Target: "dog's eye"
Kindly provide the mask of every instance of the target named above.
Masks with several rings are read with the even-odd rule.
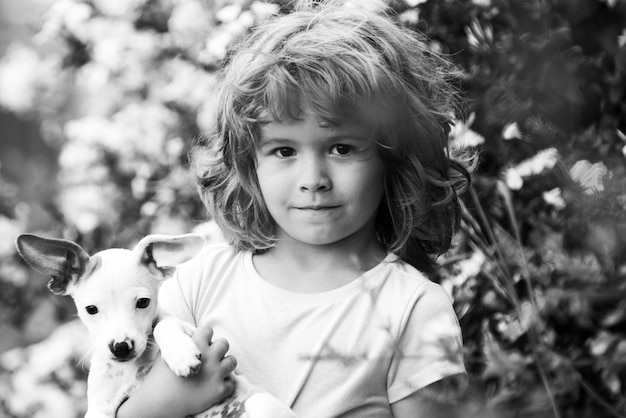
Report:
[[[150,303],[150,299],[148,298],[142,298],[138,299],[136,304],[136,308],[140,309],[144,309],[148,307]]]
[[[86,308],[85,308],[88,314],[93,315],[97,314],[98,312],[98,308],[94,305],[88,305],[90,306],[86,306]]]

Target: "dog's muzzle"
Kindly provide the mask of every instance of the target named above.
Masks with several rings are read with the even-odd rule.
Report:
[[[134,349],[132,341],[128,342],[125,341],[121,342],[112,342],[109,344],[109,348],[115,359],[119,361],[126,361],[132,359],[134,353]]]

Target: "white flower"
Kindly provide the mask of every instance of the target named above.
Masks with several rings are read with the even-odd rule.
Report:
[[[149,179],[152,173],[152,169],[146,161],[136,163],[135,172],[135,176],[131,182],[131,189],[133,197],[137,200],[143,199],[148,191],[148,187]]]
[[[504,181],[510,190],[520,190],[524,183],[523,179],[519,172],[514,168],[510,168],[505,171],[504,176]]]
[[[620,35],[618,37],[618,44],[620,48],[623,48],[626,44],[626,29],[624,29]]]
[[[82,141],[70,141],[63,146],[63,147],[58,158],[58,162],[61,169],[70,169],[82,166],[89,166],[99,163],[102,157],[98,149],[92,145]]]
[[[242,10],[241,5],[237,4],[229,4],[231,5],[226,5],[220,9],[215,13],[215,18],[219,21],[223,23],[229,23],[235,21],[240,15]]]
[[[89,31],[89,41],[92,45],[91,58],[94,62],[101,64],[111,71],[118,71],[125,67],[127,55],[125,52],[127,47],[128,39],[132,37],[135,31],[130,22],[125,21],[100,18],[95,18],[90,22]]]
[[[470,24],[465,27],[465,31],[468,43],[471,49],[479,51],[482,50],[488,50],[493,43],[493,27],[489,24],[482,25],[477,18],[473,18]]]
[[[20,44],[10,44],[0,63],[0,105],[14,112],[19,113],[31,111],[35,107],[38,91],[39,72],[41,60],[35,51]]]
[[[155,98],[160,101],[166,103],[175,103],[180,105],[185,108],[196,110],[207,100],[210,100],[214,94],[216,83],[216,77],[214,73],[210,73],[197,67],[185,60],[175,58],[163,64],[159,73],[162,78],[154,80],[153,87]]]
[[[26,269],[14,259],[6,259],[0,263],[0,278],[5,281],[14,285],[20,287],[26,286],[29,281],[30,277],[30,272]],[[14,248],[13,244],[14,240],[10,240],[11,246]],[[24,231],[21,229],[20,233]]]
[[[167,46],[164,41],[162,36],[150,31],[136,31],[130,21],[95,18],[90,21],[89,39],[92,51],[91,57],[93,61],[102,65],[114,74],[126,71],[129,65],[142,68],[149,65],[159,53],[162,48]]]
[[[76,360],[84,356],[90,345],[87,330],[78,319],[59,326],[49,338],[25,348],[16,348],[0,355],[0,366],[9,370],[10,390],[6,406],[16,416],[26,416],[35,418],[76,416],[84,414],[86,382],[82,379],[76,379]],[[66,381],[65,376],[71,376]]]
[[[405,0],[408,6],[413,7],[417,6],[423,3],[426,3],[427,0]]]
[[[412,9],[408,9],[400,14],[399,16],[399,20],[401,21],[403,25],[414,25],[418,23],[420,18],[419,9],[413,8]]]
[[[626,134],[624,134],[621,130],[617,129],[616,132],[619,138],[625,143],[626,143]],[[625,144],[622,148],[622,153],[626,158],[626,146]],[[626,29],[624,32],[625,42],[626,45]]]
[[[522,138],[522,135],[519,129],[517,122],[513,122],[504,126],[503,130],[502,131],[502,136],[504,140],[518,139]]]
[[[165,153],[168,159],[173,161],[178,159],[182,154],[184,150],[184,143],[183,139],[179,137],[174,137],[176,138],[171,138],[166,142],[165,147]]]
[[[212,27],[212,18],[207,9],[207,5],[198,0],[182,0],[176,2],[168,21],[169,34],[177,45],[193,50],[199,49],[203,47],[203,43]]]
[[[57,0],[51,3],[50,7],[45,14],[41,29],[35,34],[34,41],[40,44],[56,43],[61,38],[64,31],[68,31],[78,39],[84,42],[87,38],[89,20],[93,13],[92,7],[86,3],[78,1],[68,0]]]
[[[233,40],[233,36],[229,33],[225,31],[218,31],[211,35],[207,40],[206,46],[204,52],[207,53],[210,58],[208,59],[215,59],[219,60],[224,59],[226,55],[230,44]]]
[[[98,116],[87,116],[79,119],[68,121],[64,127],[65,134],[69,141],[73,141],[80,142],[89,146],[96,146],[105,149],[114,150],[114,153],[122,155],[132,152],[132,144],[127,139],[128,135],[124,126],[117,125],[107,118]]]
[[[609,8],[614,8],[618,1],[619,0],[600,0],[603,2],[607,4]]]
[[[250,11],[243,11],[235,21],[225,23],[215,28],[210,35],[207,40],[204,53],[208,55],[207,60],[216,59],[220,60],[225,57],[229,46],[232,43],[242,35],[250,28],[254,25],[254,17]]]
[[[554,148],[548,148],[540,151],[532,157],[519,163],[516,168],[522,177],[528,177],[534,175],[539,174],[545,170],[553,168],[556,164],[559,158],[559,152]]]
[[[455,270],[459,272],[441,283],[442,285],[447,292],[449,296],[453,296],[455,288],[459,288],[465,284],[467,280],[479,274],[486,260],[485,254],[480,251],[475,251],[470,257],[455,263]]]
[[[112,82],[110,69],[98,62],[90,61],[84,65],[74,73],[75,80],[74,84],[78,93],[76,98],[77,108],[75,117],[79,118],[82,116],[105,117],[111,114],[119,105],[124,99],[125,90],[121,84]]]
[[[518,190],[522,187],[524,178],[542,173],[544,170],[553,168],[558,160],[559,156],[558,151],[554,148],[549,148],[538,152],[537,154],[530,158],[521,162],[517,166],[511,167],[505,171],[504,175],[507,186],[512,190]]]
[[[21,226],[19,222],[8,218],[0,214],[0,237],[3,237],[0,240],[0,259],[11,256],[15,253],[15,249],[14,242],[18,234],[22,232]]]
[[[147,201],[141,206],[140,211],[142,217],[149,217],[153,216],[157,213],[159,206],[157,202],[151,201]]]
[[[559,210],[566,208],[566,203],[562,196],[561,188],[555,188],[551,190],[542,193],[542,197],[545,202]]]
[[[251,4],[250,9],[255,18],[257,22],[263,21],[271,16],[278,14],[280,9],[278,4],[273,3],[269,3],[262,1],[255,1]]]
[[[105,225],[109,226],[114,225],[118,222],[118,202],[120,198],[119,192],[113,184],[76,184],[74,185],[64,185],[58,198],[58,204],[60,209],[68,223],[75,226],[82,233],[87,234],[93,232],[94,229],[101,225]]]
[[[168,139],[173,138],[172,134],[176,131],[179,122],[177,114],[160,103],[152,102],[131,102],[112,117],[112,121],[124,132],[124,145],[132,148],[131,155],[120,154],[124,157],[131,157],[135,155],[143,155],[154,161],[167,162],[167,158],[165,146]]]
[[[148,190],[148,182],[146,178],[139,176],[135,176],[131,181],[131,188],[133,199],[140,200],[145,197]]]
[[[60,57],[55,55],[41,56],[34,50],[18,43],[10,44],[5,55],[0,62],[0,105],[16,113],[26,113],[34,111],[51,112],[57,112],[64,102],[69,90],[67,83],[69,81],[68,74],[62,70]]]
[[[475,120],[475,114],[473,111],[469,116],[467,121],[455,120],[450,133],[452,144],[455,148],[463,149],[471,147],[475,147],[485,142],[485,138],[481,135],[471,129],[470,128]]]
[[[589,347],[589,351],[592,355],[597,356],[604,356],[611,346],[613,346],[616,340],[616,336],[605,330],[598,332],[596,336],[588,341],[587,344]]]
[[[216,120],[215,116],[217,109],[217,100],[214,95],[210,95],[212,96],[207,97],[198,110],[196,120],[196,122],[201,132],[209,132],[213,130],[215,126]]]
[[[139,9],[147,0],[91,0],[99,11],[108,16],[119,18],[125,18],[131,21],[135,17]]]
[[[389,6],[385,0],[369,0],[365,1],[357,0],[347,0],[343,5],[344,7],[353,8],[361,8],[365,9],[369,11],[376,12],[378,13],[383,12],[389,8]]]
[[[516,340],[526,332],[536,317],[537,312],[531,302],[526,301],[521,303],[518,316],[510,315],[498,314],[495,316],[498,321],[496,325],[497,328],[504,338],[512,342]]]
[[[608,170],[605,164],[601,162],[599,162],[592,164],[586,160],[582,160],[575,163],[571,168],[569,172],[572,179],[582,186],[586,194],[593,194],[604,190],[603,178],[608,174]]]

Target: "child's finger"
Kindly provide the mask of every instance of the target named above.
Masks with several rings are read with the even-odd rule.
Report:
[[[228,341],[223,338],[218,338],[210,344],[212,349],[212,351],[217,358],[221,359],[225,356],[229,349],[229,345]]]
[[[234,379],[229,375],[224,379],[222,387],[223,388],[222,397],[230,396],[235,390],[236,386],[236,383]]]
[[[221,363],[222,368],[225,370],[226,374],[230,374],[231,373],[235,370],[237,366],[237,362],[236,358],[230,355],[224,357]]]
[[[213,329],[209,326],[205,325],[201,325],[193,332],[192,338],[199,348],[211,344],[211,340],[213,336]]]

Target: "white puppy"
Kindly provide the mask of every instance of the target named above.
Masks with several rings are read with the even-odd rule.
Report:
[[[193,234],[176,236],[150,235],[142,239],[133,250],[110,249],[99,252],[90,257],[78,244],[67,240],[46,238],[30,234],[21,234],[16,241],[19,254],[35,269],[51,278],[47,286],[55,294],[72,296],[80,318],[87,328],[94,346],[88,378],[88,410],[85,418],[112,418],[120,404],[132,393],[151,368],[157,352],[152,340],[153,336],[166,364],[179,376],[186,376],[197,371],[201,364],[200,351],[192,339],[194,327],[158,310],[158,291],[161,283],[174,273],[176,266],[194,257],[206,243],[202,236]],[[271,395],[254,388],[240,376],[234,376],[237,384],[236,394],[197,417],[224,416],[259,418],[294,417],[292,411]]]

